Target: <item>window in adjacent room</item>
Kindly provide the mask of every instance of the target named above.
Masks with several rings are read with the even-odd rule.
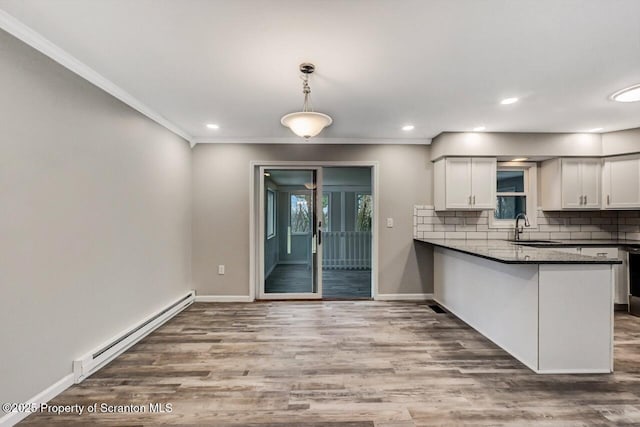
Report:
[[[322,226],[321,228],[324,233],[330,230],[330,200],[329,193],[325,193],[322,197]]]
[[[267,189],[266,229],[267,239],[275,238],[276,232],[276,195],[274,191],[270,189]]]
[[[291,234],[305,234],[310,232],[312,217],[312,212],[311,195],[302,193],[290,193],[290,218]],[[330,219],[330,203],[329,194],[324,194],[322,197],[322,208],[321,212],[322,216],[322,231],[329,231]]]
[[[536,163],[519,163],[511,162],[498,164],[496,188],[496,208],[492,216],[490,213],[490,227],[495,228],[509,228],[514,227],[516,216],[521,213],[526,214],[534,227],[537,215],[536,208]]]
[[[372,221],[372,204],[373,202],[371,194],[358,193],[356,199],[356,231],[371,231]]]
[[[311,209],[310,197],[308,194],[300,193],[290,193],[290,218],[291,234],[305,234],[310,232],[311,222],[311,214],[310,207]]]

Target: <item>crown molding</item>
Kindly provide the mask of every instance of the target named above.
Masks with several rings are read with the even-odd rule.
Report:
[[[303,144],[315,145],[324,144],[339,144],[343,145],[350,144],[361,144],[365,145],[378,144],[388,144],[395,145],[399,144],[418,145],[430,145],[432,140],[429,138],[399,138],[395,139],[391,138],[313,138],[306,143],[303,138],[293,137],[286,137],[282,138],[270,137],[254,137],[236,138],[232,137],[228,138],[218,137],[214,138],[208,137],[194,137],[192,140],[192,145],[209,143],[210,144],[294,144],[298,145]]]
[[[58,63],[106,92],[177,135],[190,142],[192,148],[195,144],[191,136],[182,129],[117,85],[55,44],[0,8],[0,28],[52,59]]]
[[[0,9],[0,28],[32,47],[71,71],[177,135],[188,141],[192,149],[197,144],[204,143],[223,144],[396,144],[431,145],[432,138],[313,138],[309,143],[298,137],[233,137],[227,138],[219,137],[213,138],[204,136],[196,137],[192,136],[175,124],[102,75],[13,16]]]

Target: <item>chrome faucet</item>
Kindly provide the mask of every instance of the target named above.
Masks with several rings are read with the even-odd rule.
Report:
[[[524,227],[531,227],[527,216],[525,213],[520,213],[516,216],[515,221],[515,240],[520,240],[520,234],[522,234],[524,230]],[[523,227],[519,225],[519,220],[523,218],[525,222]]]

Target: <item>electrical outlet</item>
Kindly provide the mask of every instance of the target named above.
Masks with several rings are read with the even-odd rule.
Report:
[[[392,228],[394,226],[394,222],[393,218],[387,218],[386,220],[386,224],[387,228]]]
[[[224,275],[225,273],[225,265],[219,265],[218,268],[218,274],[220,275]]]

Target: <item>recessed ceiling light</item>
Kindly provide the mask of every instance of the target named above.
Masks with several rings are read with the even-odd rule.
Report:
[[[213,124],[209,123],[211,124],[206,124],[206,126],[207,128],[216,130],[219,129],[219,125],[215,124]]]
[[[516,103],[519,99],[515,97],[510,97],[512,98],[507,98],[502,100],[500,103],[500,104],[504,105],[508,105]]]
[[[620,102],[635,102],[640,101],[640,84],[638,84],[618,91],[611,95],[610,98],[615,101]]]
[[[410,131],[414,129],[416,127],[413,125],[404,125],[402,128],[403,131]]]
[[[473,128],[473,131],[478,132],[483,131],[487,128],[484,126],[478,126]]]
[[[604,129],[601,127],[596,127],[598,128],[593,128],[588,130],[587,132],[591,133],[596,132],[602,131]]]
[[[528,160],[528,158],[522,157],[520,158],[515,158],[511,160],[514,162],[520,162]]]

